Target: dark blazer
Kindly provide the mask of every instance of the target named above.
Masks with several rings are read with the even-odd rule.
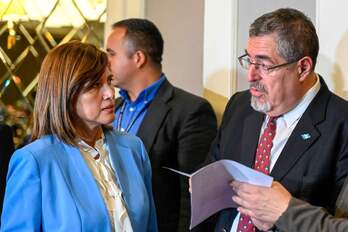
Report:
[[[189,231],[190,209],[190,199],[188,191],[188,180],[162,167],[169,167],[191,173],[205,160],[212,141],[216,134],[217,127],[216,118],[211,106],[205,99],[191,94],[173,86],[166,80],[162,84],[155,97],[149,107],[137,134],[142,140],[149,155],[152,167],[153,178],[152,183],[158,223],[160,231],[164,232]],[[116,104],[121,105],[120,98]]]
[[[300,119],[288,140],[270,174],[290,191],[292,195],[315,205],[324,207],[333,212],[336,199],[348,171],[348,103],[329,91],[324,81],[320,77],[321,88]],[[250,91],[236,93],[230,100],[225,111],[221,127],[211,149],[210,162],[221,159],[231,159],[250,167],[254,164],[255,153],[263,120],[264,114],[257,112],[250,107]],[[236,209],[228,209],[221,212],[219,220],[216,227],[216,231],[229,230],[236,213]]]
[[[0,124],[0,215],[1,215],[3,204],[3,200],[5,191],[6,183],[6,178],[9,162],[11,156],[14,151],[14,146],[12,134],[12,131],[10,127],[4,124]]]
[[[338,199],[336,203],[337,207],[335,217],[330,214],[324,209],[320,207],[314,206],[296,198],[292,198],[287,209],[278,220],[276,223],[276,225],[279,231],[296,232],[324,232],[329,231],[344,232],[348,231],[348,177],[346,180]]]

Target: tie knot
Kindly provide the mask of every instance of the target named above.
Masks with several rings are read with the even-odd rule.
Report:
[[[273,116],[269,117],[269,119],[267,125],[268,126],[272,126],[276,125],[276,120],[281,116],[271,117]]]

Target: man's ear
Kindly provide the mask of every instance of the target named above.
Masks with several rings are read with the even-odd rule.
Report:
[[[133,59],[137,67],[139,68],[143,67],[146,63],[147,61],[147,57],[143,51],[140,50],[136,51],[133,55]]]
[[[298,69],[297,69],[300,81],[301,81],[305,80],[309,73],[310,74],[312,71],[313,67],[313,63],[312,59],[308,56],[306,56],[302,58],[298,61]]]

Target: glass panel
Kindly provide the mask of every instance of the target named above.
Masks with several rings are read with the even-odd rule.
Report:
[[[103,47],[103,41],[106,6],[106,0],[0,0],[0,122],[4,122],[10,125],[14,128],[16,147],[23,145],[27,136],[30,132],[31,113],[33,108],[37,78],[41,63],[48,51],[59,44],[67,42],[71,40],[79,40],[84,42],[93,43],[99,47]]]

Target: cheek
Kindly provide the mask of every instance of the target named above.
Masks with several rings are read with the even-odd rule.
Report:
[[[283,87],[279,84],[278,83],[274,83],[274,84],[267,86],[267,97],[270,102],[270,103],[277,104],[279,102],[283,101],[283,95],[284,91]]]
[[[110,64],[110,67],[112,72],[113,72],[117,71],[115,70],[116,68],[116,64],[115,59],[111,59],[109,60]]]
[[[92,118],[98,115],[99,110],[100,106],[100,102],[98,101],[98,97],[96,96],[94,97],[91,96],[87,97],[81,97],[78,101],[76,105],[76,111],[77,115],[81,118]]]

